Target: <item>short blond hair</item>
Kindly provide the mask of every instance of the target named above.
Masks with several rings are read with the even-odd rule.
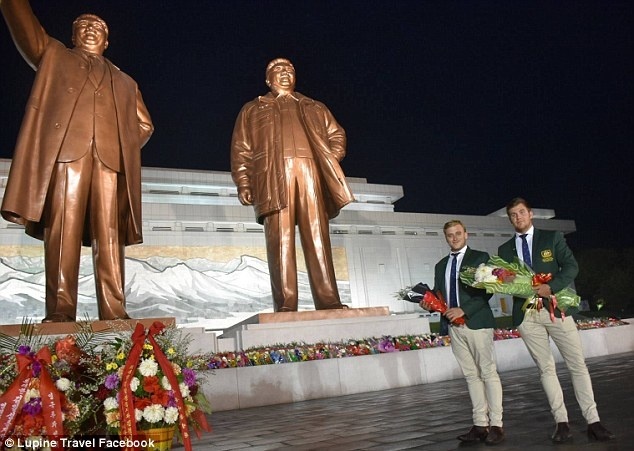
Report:
[[[465,232],[467,231],[466,227],[462,221],[455,219],[445,223],[443,227],[443,232],[446,232],[447,229],[458,225],[462,226],[462,227]]]

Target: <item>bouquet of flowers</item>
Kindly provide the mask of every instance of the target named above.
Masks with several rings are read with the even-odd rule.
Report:
[[[431,311],[440,313],[442,315],[449,309],[440,291],[435,294],[428,285],[423,283],[419,283],[402,291],[403,295],[402,299],[412,302],[419,303],[423,302],[430,306]],[[453,321],[453,324],[460,325],[465,325],[465,320],[463,316]]]
[[[41,343],[41,337],[34,338],[31,334],[33,325],[25,325],[29,333],[16,337],[1,336],[2,366],[0,381],[0,436],[3,442],[8,438],[17,439],[29,438],[33,441],[43,441],[46,436],[63,436],[72,437],[81,433],[89,434],[97,429],[97,422],[94,414],[99,404],[95,396],[99,386],[99,358],[88,345],[90,341],[82,340],[82,346],[78,345],[76,337],[71,335],[46,343]]]
[[[178,427],[186,450],[191,450],[190,425],[199,436],[201,430],[210,431],[204,413],[210,412],[209,404],[199,389],[199,374],[194,370],[203,364],[187,354],[188,341],[176,327],[166,328],[161,322],[155,322],[146,333],[142,325],[138,324],[130,339],[118,338],[102,350],[103,365],[105,369],[103,410],[108,431],[126,438],[142,434],[148,436],[148,431],[165,427],[173,433]]]
[[[552,274],[536,273],[516,257],[513,263],[509,263],[497,256],[492,256],[486,264],[480,264],[477,268],[469,267],[463,268],[460,273],[460,279],[466,284],[474,287],[483,289],[492,294],[506,294],[527,299],[521,309],[541,309],[543,305],[541,298],[533,291],[533,287],[546,283],[552,279]],[[549,306],[551,317],[554,322],[554,309],[558,308],[562,313],[562,318],[566,309],[579,306],[580,298],[572,288],[566,288],[551,296]]]

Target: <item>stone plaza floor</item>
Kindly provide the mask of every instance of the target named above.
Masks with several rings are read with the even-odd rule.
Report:
[[[504,426],[507,440],[496,446],[487,446],[483,443],[462,444],[455,438],[471,427],[471,407],[464,378],[455,380],[375,392],[286,404],[212,413],[208,418],[213,430],[200,439],[192,438],[193,450],[334,450],[405,450],[416,449],[433,451],[462,449],[531,450],[634,450],[634,352],[587,359],[587,364],[592,377],[595,396],[602,423],[618,437],[614,441],[600,443],[589,440],[586,434],[586,425],[575,399],[568,371],[563,364],[558,364],[558,373],[564,392],[573,439],[567,443],[556,445],[549,439],[554,429],[554,423],[535,367],[500,373],[504,391]],[[175,445],[175,449],[182,449],[182,445]]]

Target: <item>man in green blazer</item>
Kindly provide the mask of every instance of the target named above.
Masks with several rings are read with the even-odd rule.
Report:
[[[486,291],[468,286],[461,282],[458,276],[460,268],[475,267],[489,260],[489,255],[485,252],[472,249],[467,246],[468,235],[464,224],[458,220],[453,220],[446,223],[443,228],[445,237],[451,252],[435,265],[434,291],[440,291],[448,303],[448,309],[441,322],[452,322],[459,318],[464,318],[467,325],[459,326],[452,323],[449,327],[452,351],[465,377],[472,404],[473,427],[465,434],[458,436],[459,440],[466,442],[485,441],[486,444],[495,445],[504,440],[504,434],[502,420],[502,388],[496,365],[493,341],[495,322],[489,303],[490,295]],[[423,302],[421,306],[429,311],[430,306]]]
[[[555,362],[549,343],[550,336],[563,357],[570,372],[576,398],[588,425],[588,437],[603,441],[613,439],[614,435],[601,425],[593,393],[591,379],[586,366],[578,330],[572,316],[573,310],[567,311],[564,320],[560,311],[555,309],[555,320],[550,319],[549,306],[552,295],[570,285],[578,273],[578,265],[561,232],[535,229],[532,222],[533,214],[530,204],[523,198],[514,198],[506,205],[506,212],[516,232],[515,236],[500,246],[497,254],[505,260],[511,262],[517,257],[525,262],[537,273],[552,273],[552,279],[547,283],[534,287],[535,293],[540,296],[543,303],[543,309],[532,308],[522,311],[525,300],[521,298],[514,298],[513,307],[513,321],[538,368],[543,387],[548,399],[557,427],[551,438],[555,443],[564,442],[572,437],[568,423],[568,416],[560,383],[557,376]]]

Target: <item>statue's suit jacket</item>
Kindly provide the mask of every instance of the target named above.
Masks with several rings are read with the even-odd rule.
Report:
[[[491,295],[484,290],[468,286],[459,280],[458,284],[459,288],[459,293],[460,307],[465,313],[466,324],[471,329],[495,328],[495,320],[489,302]],[[449,299],[446,289],[445,278],[446,269],[449,262],[450,256],[446,256],[435,265],[434,291],[440,290],[445,301]],[[485,252],[467,248],[461,264],[462,271],[467,267],[477,267],[482,263],[487,263],[489,259],[489,255]]]
[[[551,273],[553,277],[548,283],[554,294],[569,286],[574,280],[578,273],[578,264],[562,233],[557,231],[549,231],[541,230],[534,228],[532,247],[532,268],[535,273]],[[511,239],[501,245],[498,250],[498,256],[510,263],[518,256],[515,241],[515,235]],[[513,324],[516,328],[522,323],[524,316],[522,309],[525,299],[515,297],[513,304]],[[567,309],[567,314],[575,313],[576,309]],[[555,309],[555,315],[560,318],[562,313]]]
[[[231,164],[233,180],[238,187],[249,187],[253,195],[253,204],[257,220],[261,224],[266,215],[286,207],[286,190],[281,133],[281,115],[275,98],[271,92],[245,104],[237,117],[232,137]],[[314,194],[325,203],[329,218],[335,217],[343,207],[354,200],[352,193],[339,163],[345,155],[346,136],[344,131],[324,104],[296,92],[294,96],[299,99],[300,118],[313,150],[313,156],[318,167],[324,192]]]
[[[0,214],[7,220],[24,225],[29,235],[42,240],[43,229],[41,220],[53,168],[57,161],[72,161],[73,155],[60,156],[68,129],[74,115],[90,115],[93,111],[80,111],[76,108],[78,99],[84,85],[90,82],[88,68],[80,54],[47,35],[26,1],[3,0],[0,7],[11,32],[14,42],[29,65],[36,70],[36,77],[30,94],[15,150]],[[120,207],[130,211],[126,228],[126,245],[142,243],[141,202],[141,162],[140,149],[146,143],[153,131],[153,125],[135,81],[104,58],[107,68],[111,75],[111,90],[113,95],[117,130],[112,130],[107,139],[112,141],[109,145],[119,145],[122,158],[122,171],[125,175],[127,196]],[[78,149],[77,159],[90,147]]]

